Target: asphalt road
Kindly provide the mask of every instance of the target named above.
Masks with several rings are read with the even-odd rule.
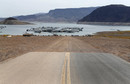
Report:
[[[0,63],[0,84],[130,84],[130,63],[127,62],[123,60],[118,57],[111,54],[103,53],[79,53],[61,52],[31,52],[13,59]]]
[[[65,53],[45,52],[44,53],[40,52],[31,52],[13,59],[9,60],[6,62],[0,64],[0,84],[61,84],[61,78],[63,63],[65,55]]]
[[[71,53],[70,59],[70,63],[71,69],[70,67],[71,73],[71,83],[74,84],[130,84],[130,63],[127,62],[123,60],[118,57],[111,54],[103,53]]]

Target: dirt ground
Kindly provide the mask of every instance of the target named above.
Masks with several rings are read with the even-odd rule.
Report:
[[[84,52],[102,52],[115,54],[120,57],[130,62],[130,39],[126,39],[112,38],[94,37],[71,37],[53,36],[37,36],[29,37],[16,36],[8,38],[6,37],[0,37],[0,61],[6,60],[6,59],[14,57],[19,56],[28,52],[36,52],[34,51],[41,52]]]
[[[24,54],[28,52],[30,52],[38,50],[42,48],[47,48],[48,46],[56,41],[62,37],[52,37],[54,36],[50,37],[49,36],[47,37],[41,37],[39,36],[29,37],[15,36],[10,38],[4,37],[0,37],[0,61],[6,60],[6,59],[18,56]]]
[[[116,55],[130,62],[130,39],[126,39],[114,38],[100,37],[76,37],[76,38],[81,40],[85,42],[86,43],[90,44],[91,45],[97,49],[101,50],[102,52],[115,54]]]

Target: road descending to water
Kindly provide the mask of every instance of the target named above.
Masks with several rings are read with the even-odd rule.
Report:
[[[90,45],[83,44],[85,43],[75,38],[71,38],[65,39],[65,38],[57,41],[51,45],[46,48],[36,52],[30,52],[26,54],[20,56],[0,63],[0,84],[130,84],[130,63],[129,63],[118,57],[114,55],[107,53],[103,53],[103,52],[96,49]]]

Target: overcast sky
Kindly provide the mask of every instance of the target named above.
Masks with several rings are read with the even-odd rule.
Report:
[[[102,6],[112,4],[121,4],[125,5],[130,6],[130,0],[0,0],[0,17],[7,17],[19,15],[25,15],[43,12],[46,13],[50,10],[52,9],[59,8],[72,8],[85,7],[89,7],[94,6],[92,7],[98,6]]]

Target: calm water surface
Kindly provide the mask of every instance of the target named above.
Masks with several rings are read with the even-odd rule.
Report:
[[[113,31],[122,30],[120,31],[130,30],[130,26],[108,26],[92,25],[77,24],[75,23],[35,23],[35,25],[0,25],[1,26],[6,26],[6,28],[1,30],[0,31],[0,35],[4,34],[15,35],[21,35],[25,33],[27,29],[39,27],[45,26],[43,27],[62,27],[60,28],[67,27],[77,27],[82,28],[82,27],[84,28],[83,31],[79,32],[71,33],[57,33],[55,34],[62,35],[84,35],[93,34],[97,32],[106,31]],[[37,33],[30,32],[28,33],[32,33],[36,35],[52,35],[55,33],[51,33],[43,32],[39,34]]]

